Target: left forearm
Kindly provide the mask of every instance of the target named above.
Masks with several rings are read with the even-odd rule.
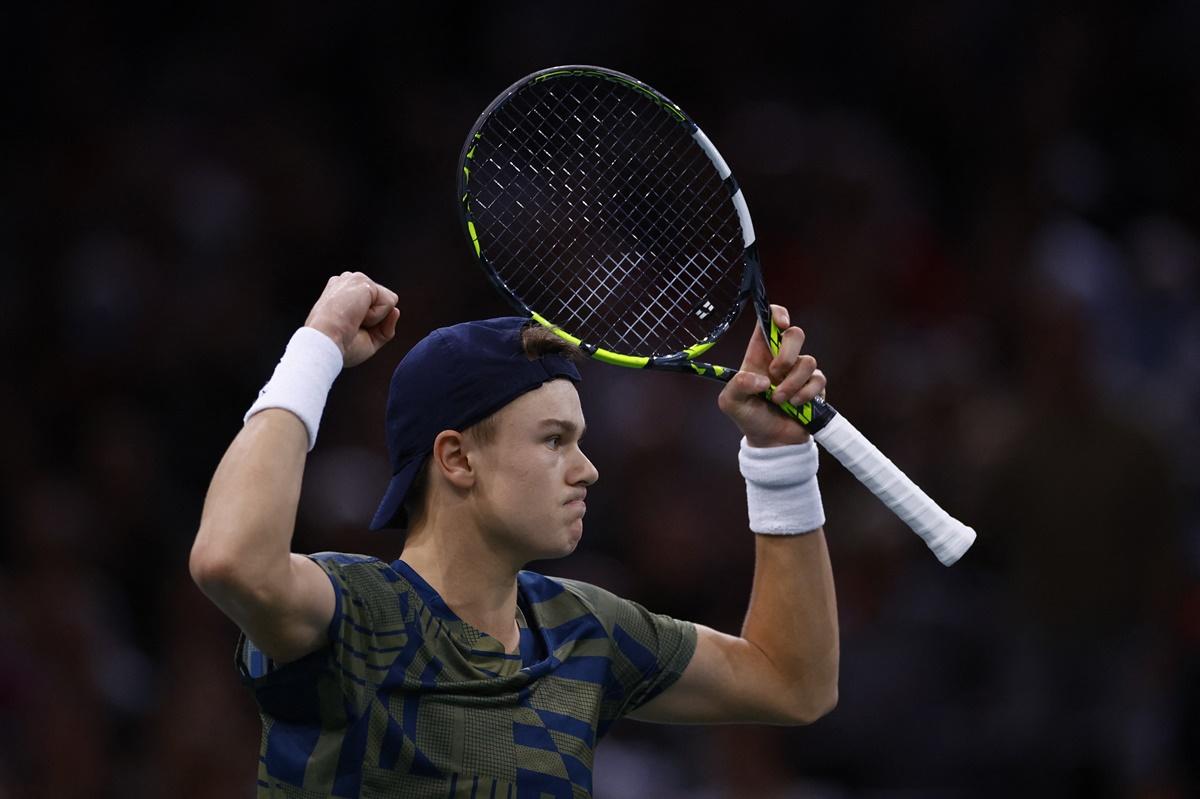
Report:
[[[837,700],[839,657],[839,639],[836,600],[832,571],[823,530],[797,536],[756,535],[756,566],[750,603],[741,636],[761,651],[769,663],[771,690],[780,690],[779,701],[786,701],[798,721],[811,721],[832,709]]]
[[[753,333],[740,369],[726,385],[718,400],[721,410],[735,422],[744,436],[739,453],[739,466],[746,483],[749,526],[756,534],[756,567],[749,607],[740,638],[697,625],[697,644],[692,660],[676,684],[637,711],[637,718],[676,723],[712,722],[795,724],[810,723],[833,709],[838,695],[839,639],[834,583],[823,530],[824,514],[816,481],[819,455],[806,430],[763,400],[762,392],[774,383],[773,398],[799,406],[824,393],[826,380],[811,356],[800,354],[804,331],[791,326],[786,309],[772,305],[772,320],[782,331],[777,352],[773,352],[759,329]]]

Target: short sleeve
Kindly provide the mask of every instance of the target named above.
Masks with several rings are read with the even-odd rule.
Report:
[[[342,553],[324,552],[307,556],[326,572],[335,592],[335,608],[328,630],[329,643],[320,650],[293,662],[280,665],[268,659],[243,633],[237,646],[237,666],[244,680],[254,691],[262,706],[264,698],[286,697],[316,683],[341,685],[341,696],[363,702],[371,695],[364,689],[378,681],[406,640],[407,592],[396,585],[399,578],[389,565],[373,557]],[[263,706],[269,713],[275,709]]]
[[[637,603],[620,597],[604,589],[579,581],[558,579],[564,586],[588,605],[607,632],[612,643],[613,676],[620,683],[610,695],[620,698],[616,703],[607,703],[601,712],[611,722],[632,712],[655,697],[679,679],[695,652],[697,633],[693,623],[654,613]]]

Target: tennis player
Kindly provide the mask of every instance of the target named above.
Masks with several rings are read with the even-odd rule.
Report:
[[[589,797],[595,746],[615,721],[625,716],[653,722],[806,724],[828,712],[836,704],[839,649],[834,588],[824,536],[815,447],[807,432],[758,396],[771,379],[779,388],[773,396],[800,404],[823,392],[826,381],[782,307],[773,307],[784,341],[775,359],[756,330],[739,373],[722,391],[718,404],[744,434],[739,455],[757,558],[749,609],[740,637],[653,613],[599,587],[522,570],[530,560],[566,556],[582,537],[586,496],[599,474],[579,446],[586,427],[578,396],[577,349],[517,316],[436,329],[403,357],[391,380],[386,426],[393,476],[371,527],[406,530],[397,561],[331,552],[305,556],[289,551],[307,452],[314,446],[327,393],[339,371],[370,358],[395,335],[398,295],[359,272],[334,276],[295,335],[214,474],[190,560],[191,573],[205,594],[241,628],[236,661],[259,706],[263,725],[258,776],[259,797]]]

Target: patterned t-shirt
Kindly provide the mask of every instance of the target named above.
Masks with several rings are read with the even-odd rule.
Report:
[[[696,632],[692,624],[656,614],[593,585],[524,571],[518,574],[519,653],[507,654],[499,641],[461,621],[427,582],[402,560],[389,563],[361,555],[322,553],[311,556],[328,574],[335,588],[336,608],[329,630],[330,645],[297,661],[276,666],[242,636],[236,661],[260,708],[263,727],[258,774],[258,797],[471,797],[477,799],[571,799],[590,796],[594,748],[613,723],[657,695],[680,676],[695,650]]]

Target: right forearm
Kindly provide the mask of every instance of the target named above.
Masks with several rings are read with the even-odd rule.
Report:
[[[190,564],[194,579],[220,604],[222,595],[229,595],[232,601],[271,599],[288,590],[290,549],[306,453],[315,443],[327,394],[343,366],[344,352],[328,333],[304,326],[293,334],[276,368],[245,417],[245,425],[227,451],[212,478]]]
[[[274,373],[248,411],[245,424],[225,453],[211,481],[189,562],[191,575],[205,594],[265,653],[280,662],[289,662],[323,646],[337,601],[327,574],[316,561],[290,552],[307,452],[314,446],[327,395],[340,370],[366,360],[394,336],[398,314],[396,294],[361,273],[347,272],[329,279],[303,327],[294,333]]]
[[[244,582],[247,586],[261,590],[287,581],[291,544],[308,444],[306,428],[296,416],[283,409],[268,409],[252,416],[227,450],[214,475],[205,501],[199,530],[192,549],[190,564],[193,576],[201,585]]]

